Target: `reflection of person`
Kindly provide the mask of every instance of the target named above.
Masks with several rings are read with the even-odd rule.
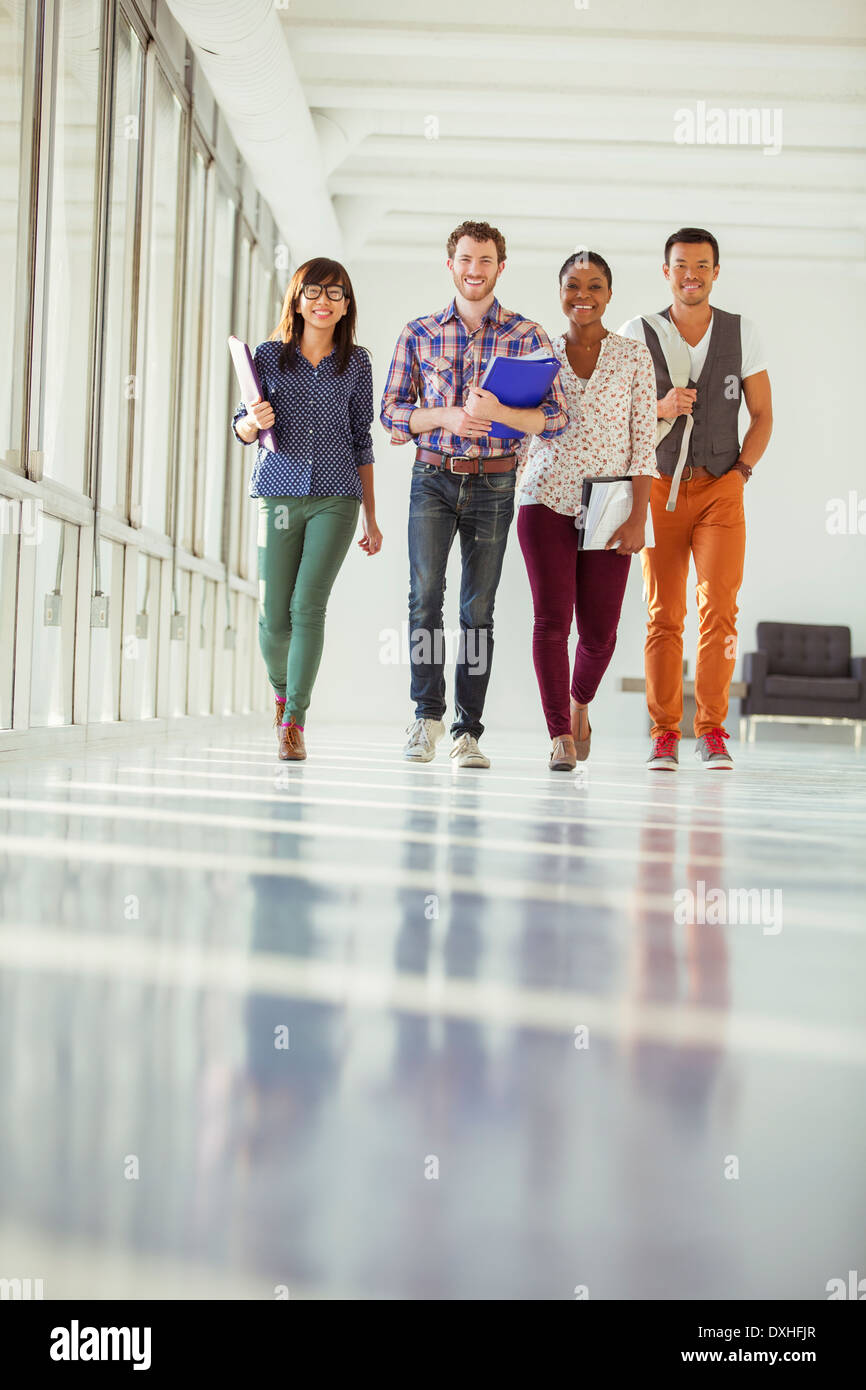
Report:
[[[655,398],[652,361],[646,347],[605,330],[602,319],[612,293],[612,276],[607,262],[595,252],[578,252],[563,263],[559,275],[560,302],[567,321],[566,331],[553,341],[553,351],[562,363],[560,378],[570,410],[567,430],[556,439],[533,438],[520,465],[518,536],[528,571],[534,606],[533,659],[552,748],[549,767],[569,772],[589,755],[591,732],[588,707],[612,658],[631,556],[643,548],[651,478],[655,471]],[[632,476],[633,505],[628,518],[613,534],[602,551],[578,549],[583,481],[592,477]],[[569,693],[568,641],[574,614],[579,637]]]
[[[668,802],[649,803],[640,836],[634,912],[630,914],[626,986],[629,1004],[624,1044],[643,1092],[658,1091],[670,1100],[666,1124],[678,1116],[682,1125],[703,1129],[713,1084],[726,1053],[730,1006],[730,971],[726,927],[705,924],[689,913],[680,932],[676,928],[676,908],[679,887],[704,882],[706,892],[727,889],[729,867],[723,833],[715,827],[690,827],[684,873],[673,874],[677,851],[677,827],[666,819]]]
[[[769,441],[772,428],[771,389],[757,332],[748,319],[709,306],[709,296],[719,273],[718,243],[709,231],[687,227],[667,237],[664,271],[674,302],[661,313],[632,320],[619,331],[648,345],[655,367],[658,421],[673,422],[669,428],[660,424],[657,459],[660,476],[652,483],[651,506],[655,545],[643,553],[643,573],[650,607],[645,657],[647,701],[652,723],[649,768],[676,771],[682,712],[682,644],[689,559],[693,556],[697,580],[699,631],[695,676],[695,751],[707,769],[734,767],[725,745],[728,692],[736,658],[737,594],[742,581],[745,543],[743,489]],[[688,385],[674,385],[674,355],[684,356],[688,353]],[[738,425],[742,391],[751,419],[741,447]]]
[[[326,607],[330,591],[350,546],[360,508],[363,534],[358,544],[369,556],[380,551],[382,539],[375,517],[371,426],[373,415],[372,374],[368,352],[355,344],[356,307],[349,276],[340,263],[319,256],[297,268],[287,289],[279,326],[270,339],[256,347],[254,358],[262,383],[263,399],[237,408],[232,421],[234,432],[244,444],[256,441],[260,427],[275,429],[276,452],[259,447],[251,478],[250,495],[259,499],[260,645],[275,696],[280,759],[305,759],[304,726],[323,647]]]
[[[538,409],[511,409],[477,384],[487,363],[495,354],[510,357],[551,352],[548,337],[538,325],[501,306],[495,296],[496,283],[505,268],[506,248],[501,232],[485,223],[464,222],[449,236],[447,264],[457,292],[445,310],[411,321],[400,333],[382,400],[381,419],[395,445],[417,438],[409,510],[411,694],[415,707],[404,756],[416,762],[429,762],[444,731],[445,694],[442,616],[447,561],[455,535],[460,534],[462,568],[460,603],[461,645],[456,668],[452,756],[460,767],[490,767],[478,744],[493,652],[493,610],[514,506],[515,446],[520,432],[536,432],[547,439],[563,431],[567,421],[564,397],[555,382]],[[494,421],[516,431],[506,440],[489,436]]]

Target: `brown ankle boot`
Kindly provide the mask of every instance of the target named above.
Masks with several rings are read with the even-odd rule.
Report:
[[[304,741],[303,732],[296,724],[293,717],[288,724],[281,724],[279,731],[279,759],[284,760],[305,760],[307,756]]]
[[[285,708],[285,701],[282,702],[275,700],[275,713],[273,725],[276,731],[278,746],[280,741],[280,735],[279,730],[284,716]]]
[[[580,707],[571,696],[570,702],[571,712],[571,724],[572,736],[574,740],[576,757],[578,761],[586,761],[590,753],[591,731],[587,706]],[[584,727],[586,731],[585,736],[581,737]]]
[[[549,764],[550,771],[570,771],[575,769],[577,760],[575,752],[575,742],[571,736],[565,735],[553,739]]]

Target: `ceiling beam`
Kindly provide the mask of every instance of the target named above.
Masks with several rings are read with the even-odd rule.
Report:
[[[564,23],[543,33],[534,28],[495,30],[489,27],[417,26],[399,28],[386,24],[347,25],[293,22],[290,11],[283,12],[286,32],[293,53],[300,55],[383,57],[429,61],[465,62],[469,53],[485,61],[550,64],[580,62],[594,68],[606,64],[621,70],[630,82],[636,68],[675,68],[682,73],[699,69],[702,75],[715,68],[735,74],[750,70],[766,80],[768,72],[813,78],[817,73],[847,74],[866,94],[866,43],[830,39],[806,40],[782,34],[746,38],[722,34],[683,39],[655,33],[608,34],[580,29],[580,12],[562,11]]]
[[[826,225],[866,227],[866,193],[822,191],[820,198],[813,191],[763,190],[758,198],[752,190],[720,190],[714,185],[694,190],[681,181],[653,182],[637,188],[634,183],[596,180],[590,188],[574,187],[562,182],[525,181],[473,176],[433,179],[423,176],[364,176],[341,170],[328,181],[332,194],[376,198],[392,209],[411,208],[435,215],[446,209],[464,208],[463,215],[508,216],[525,214],[527,207],[550,211],[551,215],[580,219],[603,207],[606,216],[625,219],[636,216],[664,221],[688,218],[705,225],[709,221],[731,224],[742,218],[757,226],[792,226],[820,228]]]
[[[593,179],[634,180],[645,185],[670,176],[672,155],[670,144],[624,144],[602,148],[577,141],[522,139],[507,142],[473,137],[418,140],[408,136],[368,135],[339,167],[341,172],[354,176],[400,175],[408,168],[434,177],[441,172],[477,177],[479,168],[485,169],[485,177],[539,178],[567,181]],[[834,189],[840,193],[857,186],[866,186],[866,151],[784,150],[784,158],[764,158],[753,148],[684,146],[676,150],[678,176],[689,183],[736,187],[751,185],[765,189],[784,179],[786,189]]]
[[[674,142],[682,109],[697,112],[698,100],[711,107],[705,93],[679,89],[675,96],[632,91],[592,92],[550,87],[538,90],[480,84],[444,86],[306,80],[303,87],[310,106],[326,111],[339,121],[339,111],[365,111],[399,120],[399,132],[429,139],[431,130],[438,130],[438,137],[476,135],[504,140],[526,136],[571,135],[588,143],[632,143],[637,140],[668,145],[673,153],[688,147]],[[866,103],[801,100],[782,107],[783,148],[866,149]],[[762,96],[742,97],[722,109],[761,109],[767,100]],[[723,146],[705,144],[698,147],[710,152]]]

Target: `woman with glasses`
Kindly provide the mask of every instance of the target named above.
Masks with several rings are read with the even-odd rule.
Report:
[[[287,290],[278,329],[255,349],[254,358],[262,384],[262,399],[238,406],[231,421],[235,435],[246,445],[256,441],[261,428],[275,431],[275,452],[259,446],[251,475],[250,494],[259,503],[259,641],[275,698],[279,756],[283,760],[305,760],[304,728],[322,652],[327,601],[361,515],[363,532],[358,544],[366,555],[378,554],[383,540],[375,519],[371,425],[373,417],[372,371],[368,352],[355,344],[356,307],[349,277],[341,263],[317,256],[296,269]]]

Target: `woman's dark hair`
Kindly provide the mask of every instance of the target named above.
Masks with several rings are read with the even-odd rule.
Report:
[[[596,266],[605,276],[610,290],[612,290],[612,273],[606,260],[598,253],[586,250],[581,250],[570,256],[564,263],[559,272],[559,279],[560,283],[569,269],[576,265],[582,268],[590,263]]]
[[[348,272],[339,262],[325,257],[314,257],[297,268],[292,277],[284,298],[279,325],[270,336],[271,340],[282,341],[283,345],[279,357],[280,370],[294,370],[305,321],[296,305],[304,284],[341,284],[348,297],[348,308],[334,328],[334,340],[337,356],[337,373],[343,373],[350,361],[354,345],[357,312],[353,290]]]

